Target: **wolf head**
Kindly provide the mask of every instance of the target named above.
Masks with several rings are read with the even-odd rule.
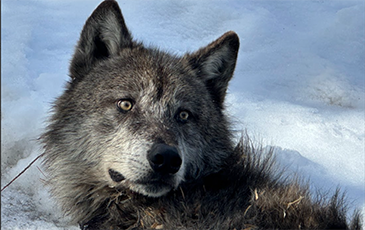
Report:
[[[234,71],[239,45],[238,36],[233,32],[228,32],[207,46],[193,53],[180,57],[147,47],[134,41],[125,24],[121,11],[116,2],[111,0],[102,2],[88,19],[83,29],[70,66],[71,79],[64,94],[57,99],[48,129],[43,138],[45,145],[45,164],[50,176],[53,192],[67,203],[79,203],[104,187],[124,188],[150,197],[159,197],[174,189],[181,183],[218,171],[227,157],[232,153],[233,146],[227,120],[223,113],[226,90]]]

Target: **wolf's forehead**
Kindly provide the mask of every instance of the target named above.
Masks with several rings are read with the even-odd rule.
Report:
[[[179,96],[185,94],[189,94],[193,91],[197,90],[204,85],[193,75],[188,66],[184,66],[178,59],[167,56],[156,55],[152,56],[146,56],[148,57],[141,58],[131,57],[128,61],[128,63],[124,63],[122,67],[120,65],[123,61],[116,63],[115,68],[111,71],[115,73],[111,74],[117,77],[112,80],[118,85],[120,90],[141,94],[158,99],[163,99],[167,94],[168,97],[175,96]]]
[[[139,93],[141,97],[147,98],[153,101],[161,101],[165,102],[173,100],[181,100],[188,99],[189,95],[193,95],[193,92],[197,89],[193,83],[194,82],[188,80],[187,76],[181,74],[169,75],[157,73],[153,76],[147,76],[143,77],[146,83],[140,86],[140,91]],[[137,85],[141,82],[136,82]]]

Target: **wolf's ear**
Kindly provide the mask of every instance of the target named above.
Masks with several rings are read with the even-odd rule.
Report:
[[[215,103],[221,108],[222,108],[228,84],[233,75],[236,63],[239,46],[239,39],[236,33],[229,31],[213,42],[207,46],[190,55],[187,56],[190,64],[193,68],[198,73],[198,77],[202,79],[205,83]]]
[[[84,26],[73,57],[70,68],[70,72],[72,79],[80,79],[87,74],[98,61],[105,59],[118,53],[121,49],[133,46],[132,38],[126,26],[120,9],[117,3],[113,0],[104,0],[94,11],[90,17],[89,17]]]

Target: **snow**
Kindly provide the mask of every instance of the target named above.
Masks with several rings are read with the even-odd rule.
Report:
[[[179,0],[163,1],[140,1],[124,0],[119,2],[128,26],[135,39],[180,55],[187,51],[193,51],[207,44],[229,30],[237,31],[241,44],[235,76],[230,85],[227,101],[227,111],[232,118],[236,130],[246,129],[249,134],[262,143],[277,147],[276,155],[280,164],[288,169],[287,173],[297,173],[310,181],[312,190],[334,191],[338,185],[345,191],[350,202],[350,210],[357,208],[365,212],[365,112],[365,61],[365,2],[361,0],[305,1],[240,0],[208,1]],[[2,0],[1,8],[1,187],[3,187],[43,151],[37,140],[45,126],[45,121],[54,99],[62,93],[63,87],[68,78],[68,65],[84,22],[98,4],[99,0],[78,1],[70,0]],[[49,195],[43,182],[44,178],[39,160],[1,194],[1,229],[79,229],[67,224],[67,220]]]

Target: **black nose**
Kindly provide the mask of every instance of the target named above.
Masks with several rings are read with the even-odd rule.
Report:
[[[149,152],[148,150],[147,158],[150,164],[150,165],[154,171],[163,174],[174,174],[179,171],[182,161],[182,160],[176,148],[165,144],[159,143],[158,144],[154,144],[150,150]]]

